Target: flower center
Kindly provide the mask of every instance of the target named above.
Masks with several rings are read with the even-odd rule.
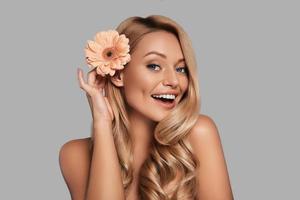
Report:
[[[109,58],[112,54],[112,52],[110,50],[108,53],[107,51],[107,55]]]
[[[103,56],[105,59],[112,60],[115,56],[115,52],[114,48],[110,47],[111,48],[106,48],[103,52]]]

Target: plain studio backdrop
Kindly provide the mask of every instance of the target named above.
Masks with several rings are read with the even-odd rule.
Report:
[[[116,28],[121,21],[130,16],[147,16],[153,14],[164,15],[173,19],[183,26],[191,38],[197,57],[199,82],[201,97],[201,112],[211,117],[217,125],[222,142],[234,196],[236,200],[300,199],[299,188],[299,127],[299,58],[300,54],[299,29],[299,1],[258,0],[198,1],[165,0],[90,1],[1,1],[0,8],[1,35],[0,40],[1,60],[0,87],[1,91],[0,106],[0,153],[1,157],[0,172],[0,199],[6,200],[27,199],[70,199],[70,195],[59,168],[58,155],[60,147],[69,140],[90,136],[91,113],[85,95],[78,85],[75,68],[81,67],[86,74],[89,68],[85,65],[83,49],[88,39],[92,39],[96,32]]]

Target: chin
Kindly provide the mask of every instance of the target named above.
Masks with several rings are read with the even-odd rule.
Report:
[[[158,112],[160,111],[153,113],[153,114],[151,118],[152,121],[159,122],[162,120],[166,117],[167,117],[169,112],[171,112],[171,110],[167,111],[166,109],[165,111],[161,110],[163,111]]]

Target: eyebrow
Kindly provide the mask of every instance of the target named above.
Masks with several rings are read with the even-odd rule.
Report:
[[[145,57],[151,54],[155,54],[165,59],[167,58],[167,56],[163,54],[156,51],[151,51],[147,53],[143,56]],[[186,61],[184,60],[186,59],[182,58],[178,60],[177,63],[181,62],[182,61]]]

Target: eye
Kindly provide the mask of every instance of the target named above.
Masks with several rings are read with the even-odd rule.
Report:
[[[161,67],[159,65],[155,64],[148,64],[147,66],[148,68],[152,68],[152,69],[157,67]],[[157,71],[156,69],[155,71]]]
[[[176,68],[180,70],[180,72],[187,74],[187,67],[178,67],[180,68]]]

